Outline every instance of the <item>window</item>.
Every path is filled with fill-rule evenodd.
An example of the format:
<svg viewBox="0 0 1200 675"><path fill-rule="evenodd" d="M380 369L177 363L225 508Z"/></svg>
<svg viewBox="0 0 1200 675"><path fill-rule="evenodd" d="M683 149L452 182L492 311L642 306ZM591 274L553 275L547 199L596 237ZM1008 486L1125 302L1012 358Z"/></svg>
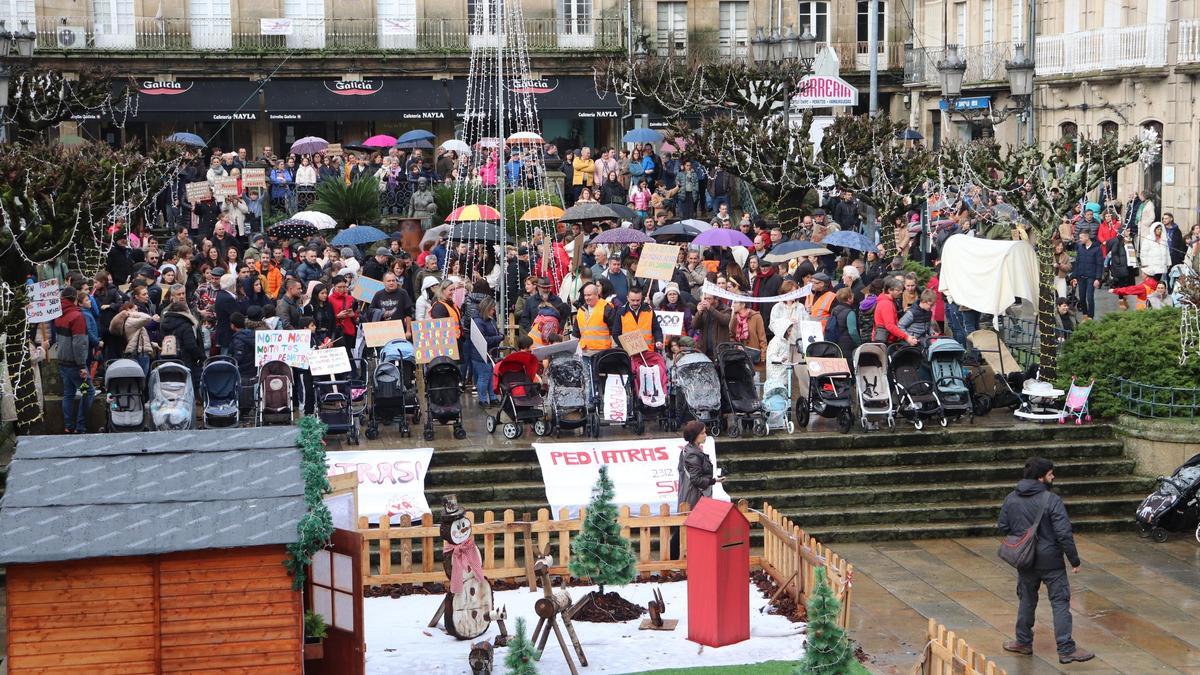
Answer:
<svg viewBox="0 0 1200 675"><path fill-rule="evenodd" d="M1106 28L1118 28L1122 26L1123 22L1121 0L1105 0L1103 10L1103 26Z"/></svg>
<svg viewBox="0 0 1200 675"><path fill-rule="evenodd" d="M192 47L196 49L230 49L232 45L231 16L230 0L188 0L188 13Z"/></svg>
<svg viewBox="0 0 1200 675"><path fill-rule="evenodd" d="M569 48L581 48L586 49L594 46L594 32L592 18L593 0L557 0L560 12L558 43L560 47Z"/></svg>
<svg viewBox="0 0 1200 675"><path fill-rule="evenodd" d="M674 55L685 55L687 50L687 2L672 2L657 2L657 38L658 52L660 56Z"/></svg>
<svg viewBox="0 0 1200 675"><path fill-rule="evenodd" d="M1100 131L1103 138L1119 138L1119 125L1113 121L1105 121L1100 124Z"/></svg>
<svg viewBox="0 0 1200 675"><path fill-rule="evenodd" d="M93 26L93 36L95 47L102 49L136 49L136 37L133 0L92 0Z"/></svg>
<svg viewBox="0 0 1200 675"><path fill-rule="evenodd" d="M1063 13L1063 33L1068 34L1077 33L1080 29L1080 9L1079 0L1066 0L1060 5Z"/></svg>
<svg viewBox="0 0 1200 675"><path fill-rule="evenodd" d="M377 0L379 47L385 49L414 49L416 45L417 26L416 21L416 0Z"/></svg>
<svg viewBox="0 0 1200 675"><path fill-rule="evenodd" d="M956 36L956 43L960 48L966 46L967 42L967 6L965 2L957 2L955 6Z"/></svg>
<svg viewBox="0 0 1200 675"><path fill-rule="evenodd" d="M1011 33L1010 37L1012 42L1025 44L1027 42L1024 28L1025 24L1024 17L1025 11L1024 0L1011 0Z"/></svg>
<svg viewBox="0 0 1200 675"><path fill-rule="evenodd" d="M1167 15L1166 0L1149 0L1147 10L1147 24L1153 25L1158 24L1167 24Z"/></svg>
<svg viewBox="0 0 1200 675"><path fill-rule="evenodd" d="M748 30L748 1L724 1L719 4L720 19L719 38L720 55L727 57L746 57L749 39Z"/></svg>
<svg viewBox="0 0 1200 675"><path fill-rule="evenodd" d="M467 0L467 16L469 25L470 43L472 47L493 46L499 46L504 32L504 7L503 0Z"/></svg>
<svg viewBox="0 0 1200 675"><path fill-rule="evenodd" d="M355 632L355 620L353 586L354 580L353 560L350 556L326 550L319 550L313 555L311 569L312 574L310 587L313 612L321 616L329 628L350 632Z"/></svg>
<svg viewBox="0 0 1200 675"><path fill-rule="evenodd" d="M830 43L829 16L829 1L806 1L799 3L799 31L802 35L806 25L819 42Z"/></svg>
<svg viewBox="0 0 1200 675"><path fill-rule="evenodd" d="M870 2L863 0L858 0L857 5L857 41L862 42L868 42L868 37ZM886 13L887 5L883 0L879 0L876 33L881 51L887 38L886 27Z"/></svg>
<svg viewBox="0 0 1200 675"><path fill-rule="evenodd" d="M995 35L995 13L994 0L983 0L983 40L982 44L987 45L993 44Z"/></svg>
<svg viewBox="0 0 1200 675"><path fill-rule="evenodd" d="M286 37L286 47L294 49L320 49L325 47L324 14L324 0L284 0L284 13L286 18L292 19L293 26L292 33Z"/></svg>
<svg viewBox="0 0 1200 675"><path fill-rule="evenodd" d="M21 21L27 21L29 30L37 30L35 0L0 0L0 18L6 22L6 31L22 31Z"/></svg>

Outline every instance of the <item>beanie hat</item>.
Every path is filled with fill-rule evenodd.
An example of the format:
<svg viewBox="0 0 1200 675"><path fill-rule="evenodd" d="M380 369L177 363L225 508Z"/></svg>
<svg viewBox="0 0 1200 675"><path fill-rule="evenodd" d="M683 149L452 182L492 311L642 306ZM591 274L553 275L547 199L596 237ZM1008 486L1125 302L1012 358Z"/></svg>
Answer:
<svg viewBox="0 0 1200 675"><path fill-rule="evenodd" d="M1036 480L1043 477L1054 468L1054 463L1050 460L1039 457L1034 457L1027 460L1023 474L1023 478Z"/></svg>

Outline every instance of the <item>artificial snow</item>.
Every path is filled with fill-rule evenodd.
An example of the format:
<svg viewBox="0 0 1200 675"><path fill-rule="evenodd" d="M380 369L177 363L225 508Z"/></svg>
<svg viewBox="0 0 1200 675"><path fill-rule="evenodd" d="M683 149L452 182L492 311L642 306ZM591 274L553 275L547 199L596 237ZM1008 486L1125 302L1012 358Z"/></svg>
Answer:
<svg viewBox="0 0 1200 675"><path fill-rule="evenodd" d="M799 660L803 654L802 624L795 624L783 617L761 612L768 602L753 585L750 590L750 614L751 638L743 642L719 648L704 647L687 639L687 581L660 584L643 583L606 588L643 607L651 600L653 587L659 587L666 603L665 619L678 619L679 624L673 632L637 629L642 619L621 623L573 622L589 664L581 673L628 673L655 669L749 664L772 660ZM364 599L367 675L393 675L399 673L470 673L468 658L471 643L495 638L500 631L494 622L488 632L471 641L459 641L440 629L427 627L444 595L410 595L397 599L385 597ZM523 588L494 593L495 605L507 607L509 635L515 634L516 617L525 617L530 638L538 621L532 606L544 594L540 588L534 594ZM541 674L554 675L570 673L552 631L537 669ZM503 660L508 648L495 649L495 672L504 673ZM569 587L571 598L577 601L596 586ZM569 650L571 641L563 630Z"/></svg>

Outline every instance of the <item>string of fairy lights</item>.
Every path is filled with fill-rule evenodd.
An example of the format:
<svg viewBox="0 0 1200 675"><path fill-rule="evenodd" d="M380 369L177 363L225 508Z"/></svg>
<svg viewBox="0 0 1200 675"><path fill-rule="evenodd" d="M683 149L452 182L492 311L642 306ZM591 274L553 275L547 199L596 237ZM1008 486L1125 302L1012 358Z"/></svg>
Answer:
<svg viewBox="0 0 1200 675"><path fill-rule="evenodd" d="M9 82L11 104L3 118L5 124L15 123L23 113L30 122L39 123L61 120L65 113L84 113L108 118L116 125L123 128L130 117L136 116L138 108L138 97L133 87L123 87L109 91L100 102L83 101L75 90L75 81L57 70L20 73Z"/></svg>

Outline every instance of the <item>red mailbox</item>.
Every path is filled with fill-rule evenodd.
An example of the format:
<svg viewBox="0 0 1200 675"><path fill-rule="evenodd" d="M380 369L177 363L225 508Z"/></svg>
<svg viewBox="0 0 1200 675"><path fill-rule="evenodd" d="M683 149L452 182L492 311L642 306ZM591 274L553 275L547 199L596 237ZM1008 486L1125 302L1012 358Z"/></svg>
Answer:
<svg viewBox="0 0 1200 675"><path fill-rule="evenodd" d="M702 497L685 521L687 541L688 582L688 639L715 648L749 639L749 556L749 522L733 503Z"/></svg>

